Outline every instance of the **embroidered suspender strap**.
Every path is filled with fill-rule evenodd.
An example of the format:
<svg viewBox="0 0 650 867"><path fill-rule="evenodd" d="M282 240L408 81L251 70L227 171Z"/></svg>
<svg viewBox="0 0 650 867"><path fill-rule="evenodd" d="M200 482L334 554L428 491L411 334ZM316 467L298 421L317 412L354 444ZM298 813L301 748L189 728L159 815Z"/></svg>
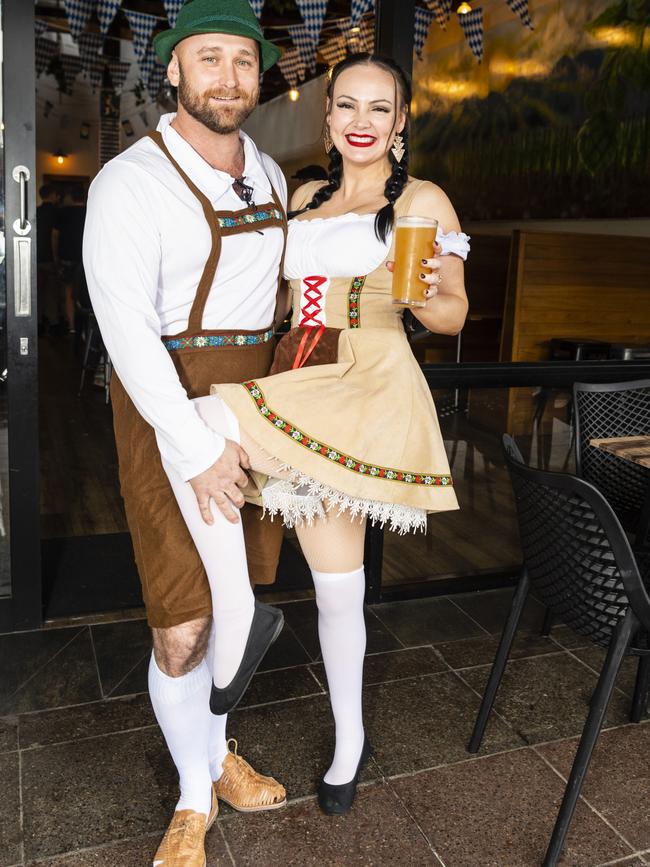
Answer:
<svg viewBox="0 0 650 867"><path fill-rule="evenodd" d="M154 141L167 157L201 204L212 235L212 247L197 289L189 316L187 332L195 335L203 329L202 322L203 313L208 296L213 283L221 251L221 235L219 225L211 202L191 180L170 153L160 132L156 131L148 133L149 137Z"/></svg>

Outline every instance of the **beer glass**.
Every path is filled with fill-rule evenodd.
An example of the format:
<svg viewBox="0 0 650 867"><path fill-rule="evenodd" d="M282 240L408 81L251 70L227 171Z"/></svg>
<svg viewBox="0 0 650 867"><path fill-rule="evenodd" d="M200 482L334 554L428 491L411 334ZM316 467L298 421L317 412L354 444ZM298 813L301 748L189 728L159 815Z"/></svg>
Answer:
<svg viewBox="0 0 650 867"><path fill-rule="evenodd" d="M395 258L392 285L393 304L411 307L424 307L426 303L425 292L427 285L418 277L423 271L422 259L432 259L438 224L437 220L431 218L415 216L403 216L396 219Z"/></svg>

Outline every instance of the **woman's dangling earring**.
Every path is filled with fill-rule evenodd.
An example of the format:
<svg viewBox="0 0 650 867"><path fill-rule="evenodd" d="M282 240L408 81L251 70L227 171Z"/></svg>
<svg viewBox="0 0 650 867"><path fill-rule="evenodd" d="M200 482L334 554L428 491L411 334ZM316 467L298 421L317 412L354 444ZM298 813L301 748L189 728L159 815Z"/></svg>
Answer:
<svg viewBox="0 0 650 867"><path fill-rule="evenodd" d="M405 152L404 143L402 135L398 133L395 137L391 150L397 162L400 163Z"/></svg>
<svg viewBox="0 0 650 867"><path fill-rule="evenodd" d="M332 140L329 128L327 125L325 125L323 137L325 150L329 154L333 147L333 140Z"/></svg>

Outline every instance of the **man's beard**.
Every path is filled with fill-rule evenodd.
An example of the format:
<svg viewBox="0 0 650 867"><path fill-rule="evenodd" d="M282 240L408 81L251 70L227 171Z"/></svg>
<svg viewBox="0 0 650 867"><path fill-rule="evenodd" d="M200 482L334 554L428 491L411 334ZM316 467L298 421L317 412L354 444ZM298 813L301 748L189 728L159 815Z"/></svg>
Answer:
<svg viewBox="0 0 650 867"><path fill-rule="evenodd" d="M247 93L239 88L225 92L221 92L217 89L199 93L192 88L180 68L178 91L178 101L190 115L212 131L221 134L228 134L238 130L257 105L259 94L259 86L252 93ZM227 103L221 105L213 99L220 97L241 97L236 106L231 106Z"/></svg>

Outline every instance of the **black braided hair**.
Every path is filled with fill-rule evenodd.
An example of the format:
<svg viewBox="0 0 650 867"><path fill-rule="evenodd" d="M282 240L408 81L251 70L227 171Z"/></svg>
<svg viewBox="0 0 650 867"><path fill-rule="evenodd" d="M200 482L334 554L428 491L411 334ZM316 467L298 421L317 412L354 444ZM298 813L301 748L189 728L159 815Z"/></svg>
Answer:
<svg viewBox="0 0 650 867"><path fill-rule="evenodd" d="M391 74L395 82L396 104L395 123L400 110L406 111L406 124L401 133L404 149L404 153L399 163L390 148L387 155L391 168L391 173L386 182L384 192L387 203L377 214L375 221L375 232L378 238L385 242L394 222L394 205L408 183L409 139L409 109L411 101L411 85L405 73L391 58L365 53L352 54L333 67L327 90L327 99L331 102L336 81L341 73L357 65L372 65L380 67ZM330 164L328 170L328 182L317 190L311 200L301 209L291 213L290 217L317 208L331 197L336 190L340 188L343 171L342 158L340 153L334 145L330 152Z"/></svg>

